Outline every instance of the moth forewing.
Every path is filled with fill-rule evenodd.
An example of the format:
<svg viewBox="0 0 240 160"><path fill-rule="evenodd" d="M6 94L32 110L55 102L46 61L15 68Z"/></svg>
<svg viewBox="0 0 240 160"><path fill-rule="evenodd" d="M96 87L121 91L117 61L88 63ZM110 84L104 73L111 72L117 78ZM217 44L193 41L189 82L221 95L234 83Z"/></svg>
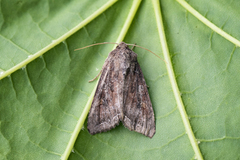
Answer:
<svg viewBox="0 0 240 160"><path fill-rule="evenodd" d="M125 127L129 129L129 130L133 130L151 138L155 135L155 121L154 114L147 87L146 83L139 64L137 61L137 54L127 47L127 43L121 42L109 55L104 64L102 69L102 73L96 90L88 117L88 130L90 134L94 134L98 133L105 132L115 127L122 121Z"/></svg>

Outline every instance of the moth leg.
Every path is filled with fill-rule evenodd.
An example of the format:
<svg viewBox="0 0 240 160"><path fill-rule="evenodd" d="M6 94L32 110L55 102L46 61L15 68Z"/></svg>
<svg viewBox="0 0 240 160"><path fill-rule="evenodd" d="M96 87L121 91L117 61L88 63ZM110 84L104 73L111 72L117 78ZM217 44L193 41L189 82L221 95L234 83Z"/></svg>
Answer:
<svg viewBox="0 0 240 160"><path fill-rule="evenodd" d="M102 70L101 70L96 77L91 80L88 81L89 83L92 82L99 77L102 72Z"/></svg>

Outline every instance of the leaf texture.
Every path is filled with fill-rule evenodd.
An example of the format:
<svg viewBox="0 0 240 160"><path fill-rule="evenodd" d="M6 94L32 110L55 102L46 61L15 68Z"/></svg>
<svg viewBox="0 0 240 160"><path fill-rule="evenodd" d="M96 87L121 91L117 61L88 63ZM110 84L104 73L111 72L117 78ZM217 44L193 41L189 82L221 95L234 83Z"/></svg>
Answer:
<svg viewBox="0 0 240 160"><path fill-rule="evenodd" d="M87 83L90 79L94 78L100 71L109 52L113 49L113 45L105 45L97 46L78 51L73 50L98 42L115 42L119 36L133 2L119 0L81 29L62 42L34 60L0 80L0 159L60 159L64 153L78 121L82 114L96 83ZM239 93L239 69L240 49L205 25L174 0L160 0L164 26L169 50L176 78L190 123L204 159L239 159L240 140L239 125L240 118ZM181 119L169 80L164 61L157 58L152 54L139 48L133 48L138 55L138 60L148 86L156 121L156 134L150 139L138 133L131 132L121 124L114 129L105 133L101 133L93 136L88 133L85 122L68 159L194 159L195 155ZM60 1L12 1L2 0L0 14L0 57L0 76L6 71L12 69L25 60L66 33L83 21L108 2L107 0L91 1L86 0ZM135 43L146 48L163 57L159 38L157 32L156 20L151 1L143 0L124 39L125 43ZM191 0L187 2L202 15L229 34L240 40L239 1L216 0L208 1Z"/></svg>

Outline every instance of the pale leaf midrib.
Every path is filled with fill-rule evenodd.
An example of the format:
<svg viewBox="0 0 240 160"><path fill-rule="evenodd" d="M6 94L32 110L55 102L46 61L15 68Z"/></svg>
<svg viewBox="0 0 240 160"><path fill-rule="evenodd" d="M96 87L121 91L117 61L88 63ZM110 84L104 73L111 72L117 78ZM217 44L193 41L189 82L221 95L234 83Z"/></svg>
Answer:
<svg viewBox="0 0 240 160"><path fill-rule="evenodd" d="M52 43L51 43L42 49L35 53L31 56L29 56L29 57L18 64L6 71L1 72L0 76L0 80L16 71L21 68L25 66L48 51L65 40L69 37L75 33L80 29L85 26L94 19L102 13L116 2L118 0L111 0L109 1L96 11L87 18L81 22L73 28L57 39L56 40L52 40Z"/></svg>
<svg viewBox="0 0 240 160"><path fill-rule="evenodd" d="M235 45L239 47L240 47L240 41L233 37L229 34L224 31L211 22L206 18L198 12L185 1L183 0L175 0L180 4L184 7L184 8L198 19L203 23L213 30L213 31L217 33L221 36L223 37Z"/></svg>
<svg viewBox="0 0 240 160"><path fill-rule="evenodd" d="M65 152L61 158L62 159L67 159L70 154L75 142L78 135L79 134L82 127L90 109L93 98L98 84L98 82L97 82L94 88L91 93L90 97L88 99L87 104L86 104L82 113L81 116L80 116L76 126L71 137L67 147L65 151ZM118 42L124 41L123 40L131 24L134 17L141 2L141 0L134 0L131 8L125 22L123 27L117 39L117 43Z"/></svg>
<svg viewBox="0 0 240 160"><path fill-rule="evenodd" d="M160 40L161 45L162 47L164 58L166 62L166 66L169 78L173 91L178 108L184 125L186 131L193 149L198 160L202 160L203 158L196 139L191 127L185 108L181 98L181 95L177 84L175 75L173 69L166 40L165 34L163 26L162 18L160 8L160 4L158 0L152 0L156 17L156 21L158 29Z"/></svg>

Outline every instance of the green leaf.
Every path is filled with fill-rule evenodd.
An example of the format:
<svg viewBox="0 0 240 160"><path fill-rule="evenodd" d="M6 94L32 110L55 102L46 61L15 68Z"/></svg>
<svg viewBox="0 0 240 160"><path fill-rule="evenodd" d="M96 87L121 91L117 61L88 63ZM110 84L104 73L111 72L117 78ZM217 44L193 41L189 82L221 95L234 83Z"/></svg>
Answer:
<svg viewBox="0 0 240 160"><path fill-rule="evenodd" d="M138 8L138 0L127 0L112 1L102 0L94 1L84 0L66 1L62 0L54 1L35 0L23 1L11 0L13 1L2 0L0 16L0 57L0 159L66 159L70 153L69 159L193 159L201 156L205 159L239 159L240 140L239 125L240 118L239 91L239 67L240 50L237 46L240 38L239 28L240 21L236 18L240 17L239 1L216 0L208 1L192 0L188 2L195 10L230 36L226 36L210 25L202 23L203 17L199 17L187 7L182 0L160 0L164 30L159 29L157 1L151 1L143 0ZM152 51L164 59L163 61L144 49L134 47L134 51L138 54L138 60L149 88L150 97L152 101L156 119L156 133L152 139L135 132L131 132L121 124L110 131L92 136L87 131L85 121L97 81L88 84L100 71L103 64L109 53L114 47L113 45L100 45L77 51L75 49L99 42L117 42L122 40L128 43L135 43ZM166 36L166 46L160 37L164 32ZM170 61L166 62L167 46L170 54ZM172 78L169 66L173 68ZM130 14L134 20L128 19ZM231 35L236 41L231 41ZM175 79L177 86L173 86ZM185 110L187 115L182 114ZM178 104L182 101L183 105ZM197 150L199 145L199 154Z"/></svg>

